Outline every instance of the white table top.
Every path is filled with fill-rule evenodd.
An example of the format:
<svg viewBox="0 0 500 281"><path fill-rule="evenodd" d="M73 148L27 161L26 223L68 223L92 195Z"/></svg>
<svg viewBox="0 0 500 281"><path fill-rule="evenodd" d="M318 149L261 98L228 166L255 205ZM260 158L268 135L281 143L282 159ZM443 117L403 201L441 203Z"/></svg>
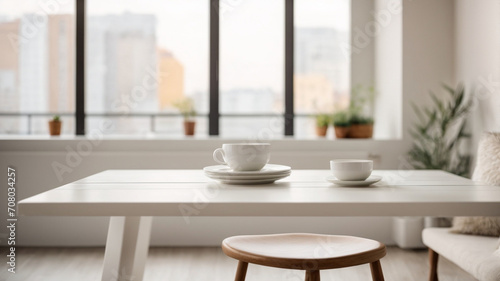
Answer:
<svg viewBox="0 0 500 281"><path fill-rule="evenodd" d="M108 170L20 201L18 211L22 215L71 216L181 216L185 215L202 216L453 216L457 215L470 216L500 216L500 187L490 186L444 172L431 170L405 171L374 171L373 174L384 176L382 181L370 187L358 188L335 186L324 179L331 174L329 170L293 170L292 175L273 184L261 185L228 185L219 183L206 177L201 170Z"/></svg>

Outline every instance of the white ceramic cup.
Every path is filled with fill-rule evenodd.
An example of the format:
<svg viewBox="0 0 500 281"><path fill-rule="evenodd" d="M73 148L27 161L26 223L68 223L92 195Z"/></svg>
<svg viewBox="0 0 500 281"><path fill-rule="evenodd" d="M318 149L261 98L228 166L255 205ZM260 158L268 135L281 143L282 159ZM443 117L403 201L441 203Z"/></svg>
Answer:
<svg viewBox="0 0 500 281"><path fill-rule="evenodd" d="M370 175L373 169L373 162L374 161L370 160L343 159L330 160L330 167L333 174L337 179L344 181L361 181L367 179Z"/></svg>
<svg viewBox="0 0 500 281"><path fill-rule="evenodd" d="M228 165L233 171L256 171L260 170L269 162L270 156L270 143L235 143L233 144L223 144L222 148L217 148L213 153L213 159L218 163Z"/></svg>

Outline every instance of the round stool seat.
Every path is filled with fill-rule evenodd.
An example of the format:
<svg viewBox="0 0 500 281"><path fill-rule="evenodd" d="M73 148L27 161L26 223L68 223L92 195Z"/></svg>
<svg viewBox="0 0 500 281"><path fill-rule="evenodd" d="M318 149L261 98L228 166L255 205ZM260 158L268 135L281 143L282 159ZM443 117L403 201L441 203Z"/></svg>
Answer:
<svg viewBox="0 0 500 281"><path fill-rule="evenodd" d="M240 261L267 266L282 268L312 270L332 269L346 267L375 262L379 260L386 255L386 250L385 245L377 241L358 237L346 236L311 234L295 233L292 234L254 235L236 236L230 237L224 240L222 244L222 248L225 254Z"/></svg>

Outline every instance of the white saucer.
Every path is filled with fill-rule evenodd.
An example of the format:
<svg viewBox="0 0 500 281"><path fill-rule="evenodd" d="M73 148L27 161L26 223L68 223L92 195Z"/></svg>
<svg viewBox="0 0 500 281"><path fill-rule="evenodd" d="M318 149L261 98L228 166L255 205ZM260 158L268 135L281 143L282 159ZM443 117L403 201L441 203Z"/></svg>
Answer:
<svg viewBox="0 0 500 281"><path fill-rule="evenodd" d="M213 179L217 179L224 180L228 179L235 180L260 180L278 178L289 176L292 173L289 171L284 173L278 174L274 174L268 175L264 174L248 175L222 175L210 173L205 173L206 176Z"/></svg>
<svg viewBox="0 0 500 281"><path fill-rule="evenodd" d="M292 167L281 165L272 164L268 164L258 171L234 171L226 165L218 165L205 167L204 170L205 174L209 175L230 176L245 176L254 175L258 176L267 175L282 175L290 172Z"/></svg>
<svg viewBox="0 0 500 281"><path fill-rule="evenodd" d="M290 176L285 174L280 176L275 176L271 178L251 179L236 179L229 177L224 177L218 178L208 175L207 176L222 183L229 184L239 184L243 185L262 184L266 184L276 182L274 181Z"/></svg>
<svg viewBox="0 0 500 281"><path fill-rule="evenodd" d="M373 175L362 181L346 181L338 180L335 176L331 175L326 178L327 181L330 182L334 183L336 185L346 187L366 187L380 181L383 178L380 176Z"/></svg>

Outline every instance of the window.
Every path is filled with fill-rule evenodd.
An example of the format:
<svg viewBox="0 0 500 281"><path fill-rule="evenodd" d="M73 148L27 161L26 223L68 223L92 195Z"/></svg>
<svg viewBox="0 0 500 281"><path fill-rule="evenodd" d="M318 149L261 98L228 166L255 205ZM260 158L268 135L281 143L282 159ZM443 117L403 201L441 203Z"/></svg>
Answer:
<svg viewBox="0 0 500 281"><path fill-rule="evenodd" d="M296 137L309 137L314 135L314 120L306 116L319 113L330 113L338 109L343 109L347 107L349 102L350 80L350 57L342 51L342 47L350 44L350 0L295 0L294 17L295 21L294 88L294 100L295 112L299 117L295 119Z"/></svg>
<svg viewBox="0 0 500 281"><path fill-rule="evenodd" d="M271 123L283 118L284 108L284 16L284 1L253 0L247 1L231 2L236 3L232 9L228 10L229 1L221 1L220 11L220 69L219 74L220 80L219 103L221 117L220 121L220 135L226 137L242 137L251 138L256 136L264 130L269 132L271 128ZM283 136L283 126L272 126L275 136Z"/></svg>
<svg viewBox="0 0 500 281"><path fill-rule="evenodd" d="M180 136L182 119L178 116L174 104L183 98L190 97L194 99L197 112L203 116L198 118L198 134L206 134L207 124L204 115L208 114L208 77L209 8L203 0L134 1L125 2L117 0L87 0L86 75L86 97L87 131L100 128L100 124L105 120L112 122L111 129L103 133L114 134L140 134L154 132Z"/></svg>
<svg viewBox="0 0 500 281"><path fill-rule="evenodd" d="M56 2L50 3L31 0L21 0L17 1L0 1L2 8L0 14L0 134L48 134L48 128L47 121L54 115L58 114L65 123L62 133L74 133L75 93L74 88L75 58L75 7L72 1L62 3Z"/></svg>
<svg viewBox="0 0 500 281"><path fill-rule="evenodd" d="M13 34L32 36L28 41L21 40L18 54L5 39L0 41L0 96L4 102L0 104L1 133L47 133L46 122L49 115L60 113L66 121L63 127L66 134L74 131L75 114L79 125L84 123L86 132L101 128L104 121L112 121L105 134L145 134L152 133L182 136L182 118L173 104L186 96L194 99L197 112L197 135L208 135L210 131L225 137L252 138L264 136L274 138L293 132L297 138L306 138L315 134L312 114L345 107L349 101L351 59L341 48L341 44L350 44L351 0L287 0L277 1L255 0L246 1L212 0L150 0L146 1L88 0L65 1L47 12L42 3L34 0L22 0L24 6L9 0L8 14L0 14L0 33L3 39ZM75 42L75 24L85 29L85 63L76 65L75 53L83 48ZM85 112L75 111L75 102L82 96L75 92L75 80L85 83ZM31 22L40 25L34 35L23 34ZM85 21L75 21L75 14L81 15L85 8ZM210 112L211 104L217 101L218 112ZM84 70L85 76L75 76L75 68ZM294 44L284 43L293 36L286 30L293 30ZM211 18L219 19L217 27L210 26ZM217 39L217 51L209 46ZM75 11L76 2L84 4ZM216 130L208 129L216 125Z"/></svg>

